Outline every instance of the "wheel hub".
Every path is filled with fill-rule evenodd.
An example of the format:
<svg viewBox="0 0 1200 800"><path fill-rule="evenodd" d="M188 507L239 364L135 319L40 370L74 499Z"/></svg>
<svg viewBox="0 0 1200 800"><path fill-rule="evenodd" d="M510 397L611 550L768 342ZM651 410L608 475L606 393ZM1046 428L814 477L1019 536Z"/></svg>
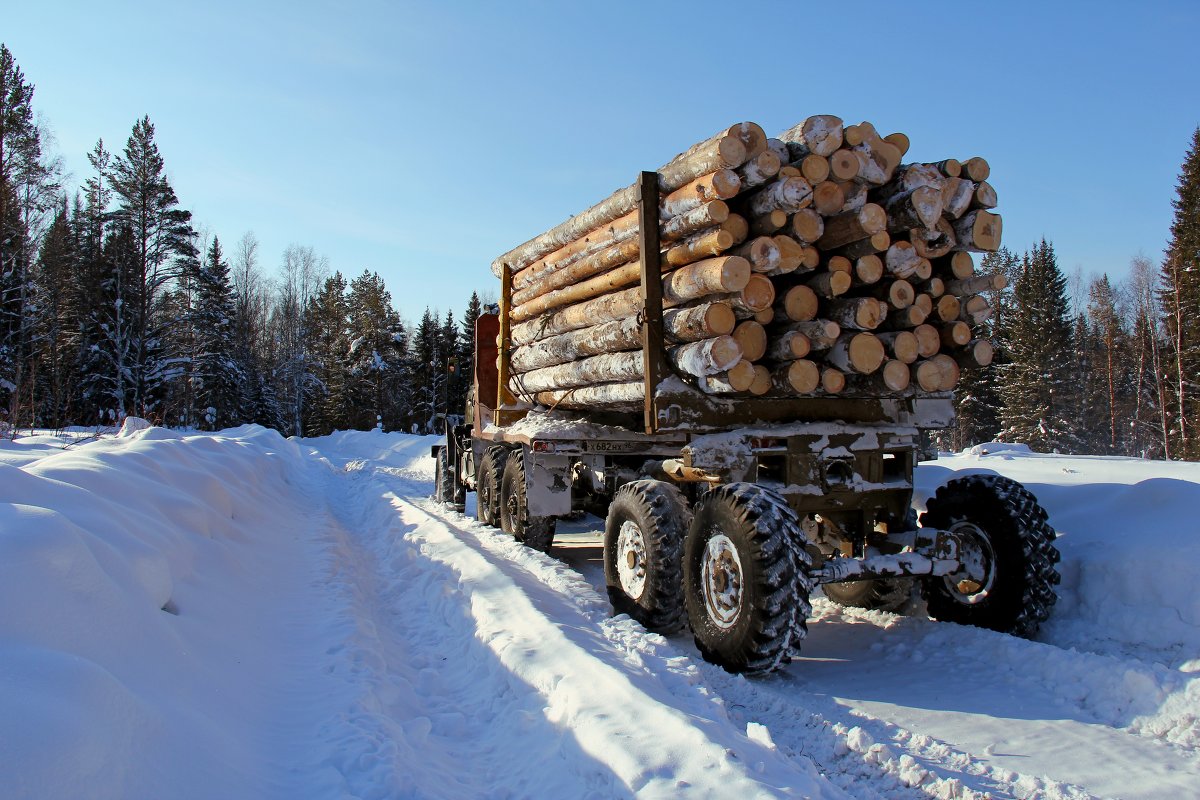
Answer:
<svg viewBox="0 0 1200 800"><path fill-rule="evenodd" d="M970 521L960 521L951 526L949 532L957 539L959 568L944 578L948 590L955 599L965 604L974 604L982 601L988 596L995 583L996 556L989 537L986 532Z"/></svg>
<svg viewBox="0 0 1200 800"><path fill-rule="evenodd" d="M726 629L733 627L740 616L743 584L742 567L738 553L731 540L723 534L718 534L709 539L706 545L702 565L702 581L705 607L712 622L719 628Z"/></svg>
<svg viewBox="0 0 1200 800"><path fill-rule="evenodd" d="M641 597L645 589L647 574L647 549L643 533L638 525L632 520L625 520L621 525L616 542L616 562L620 586L624 593L635 600Z"/></svg>

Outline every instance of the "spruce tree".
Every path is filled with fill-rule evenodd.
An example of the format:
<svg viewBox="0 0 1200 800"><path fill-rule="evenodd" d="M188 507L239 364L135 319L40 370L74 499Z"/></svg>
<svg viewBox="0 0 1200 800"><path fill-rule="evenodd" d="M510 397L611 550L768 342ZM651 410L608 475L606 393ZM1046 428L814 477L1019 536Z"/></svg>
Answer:
<svg viewBox="0 0 1200 800"><path fill-rule="evenodd" d="M402 349L404 338L399 316L392 307L391 298L379 274L366 271L350 283L348 306L351 341L349 348L350 406L350 426L360 429L381 427L394 416L389 407L394 404L397 385L405 355Z"/></svg>
<svg viewBox="0 0 1200 800"><path fill-rule="evenodd" d="M1069 452L1078 446L1078 438L1070 417L1074 378L1071 335L1065 279L1059 268L1052 246L1044 239L1022 258L1021 273L1014 288L1012 313L1005 322L1005 349L1011 362L1001 368L1003 408L1001 417L1004 439L1024 443L1040 451Z"/></svg>
<svg viewBox="0 0 1200 800"><path fill-rule="evenodd" d="M69 424L77 392L76 343L80 322L74 287L78 254L74 226L64 201L44 239L40 249L34 283L37 302L40 311L36 335L40 366L38 373L41 385L38 393L42 402L38 410L39 424L56 427Z"/></svg>
<svg viewBox="0 0 1200 800"><path fill-rule="evenodd" d="M234 337L235 300L229 279L229 266L225 259L218 239L214 237L198 276L194 320L197 342L194 374L197 380L196 405L202 426L208 430L216 430L240 423L241 393L245 379L245 371L237 356Z"/></svg>
<svg viewBox="0 0 1200 800"><path fill-rule="evenodd" d="M339 271L326 279L321 289L311 300L307 315L307 351L311 357L311 367L315 380L308 385L306 400L307 411L304 427L306 436L321 436L338 429L348 428L349 395L347 359L350 347L348 310L346 298L346 283Z"/></svg>
<svg viewBox="0 0 1200 800"><path fill-rule="evenodd" d="M178 199L165 174L164 161L154 140L154 127L146 116L134 125L123 153L113 162L109 181L118 201L112 219L132 236L134 251L134 278L139 284L136 306L125 311L130 317L132 336L129 364L130 410L149 415L154 409L170 376L170 356L163 347L171 321L155 314L164 291L179 274L180 266L195 255L195 232L190 225L191 213L179 207Z"/></svg>
<svg viewBox="0 0 1200 800"><path fill-rule="evenodd" d="M1175 213L1161 274L1160 300L1164 312L1169 344L1165 366L1167 370L1170 399L1169 425L1170 436L1168 457L1200 460L1200 128L1196 128L1182 166L1173 203Z"/></svg>

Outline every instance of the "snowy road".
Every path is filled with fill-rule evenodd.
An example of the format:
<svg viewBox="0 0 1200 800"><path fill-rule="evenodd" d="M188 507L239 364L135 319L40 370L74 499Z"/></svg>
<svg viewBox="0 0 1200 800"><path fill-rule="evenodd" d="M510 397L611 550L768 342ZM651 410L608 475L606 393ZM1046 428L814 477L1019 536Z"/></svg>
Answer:
<svg viewBox="0 0 1200 800"><path fill-rule="evenodd" d="M63 449L53 437L0 448L0 604L11 611L0 622L0 795L6 797L671 797L675 796L1169 798L1200 796L1200 604L1191 594L1199 552L1181 521L1200 498L1200 473L1190 465L995 454L956 457L920 471L921 497L959 470L996 470L1025 481L1042 499L1063 536L1063 601L1039 642L907 616L848 610L818 598L801 658L772 678L746 681L703 662L686 634L665 639L608 614L594 517L563 525L551 555L529 551L493 529L431 503L430 438L352 433L294 443L251 427L218 436L181 436L158 429ZM1164 564L1155 546L1177 556Z"/></svg>

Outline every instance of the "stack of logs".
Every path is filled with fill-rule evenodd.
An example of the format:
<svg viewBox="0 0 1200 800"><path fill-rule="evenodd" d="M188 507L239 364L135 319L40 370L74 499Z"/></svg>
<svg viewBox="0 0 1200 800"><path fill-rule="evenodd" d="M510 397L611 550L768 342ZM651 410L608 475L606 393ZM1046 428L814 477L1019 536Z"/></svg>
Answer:
<svg viewBox="0 0 1200 800"><path fill-rule="evenodd" d="M671 369L706 393L739 396L885 396L953 390L963 367L990 364L993 347L972 331L992 314L985 293L1005 287L1003 275L976 275L972 253L997 250L1002 226L984 158L902 163L910 142L902 132L883 136L868 122L845 126L840 118L820 114L770 139L756 123L740 123L690 148L659 169L659 221L666 356ZM634 184L494 261L495 274L510 270L510 389L517 398L567 408L633 408L644 397L637 188Z"/></svg>

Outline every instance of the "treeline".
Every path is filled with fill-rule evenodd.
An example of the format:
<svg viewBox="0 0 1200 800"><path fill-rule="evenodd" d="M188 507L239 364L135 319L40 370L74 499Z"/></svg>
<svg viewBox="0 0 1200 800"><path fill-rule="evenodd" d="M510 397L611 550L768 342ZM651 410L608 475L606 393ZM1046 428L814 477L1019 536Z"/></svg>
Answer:
<svg viewBox="0 0 1200 800"><path fill-rule="evenodd" d="M1177 187L1170 241L1161 265L1157 267L1146 257L1134 258L1127 279L1114 284L1106 274L1070 289L1050 243L1044 240L1019 256L1004 249L985 258L981 270L1004 272L1010 286L989 298L994 312L989 324L997 355L991 368L965 370L957 396L958 426L941 437L940 445L954 450L995 439L1028 444L1038 451L1124 455L1140 457L1200 460L1200 132L1197 128L1184 161Z"/></svg>
<svg viewBox="0 0 1200 800"><path fill-rule="evenodd" d="M88 157L92 169L81 190L72 194L63 186L60 163L43 152L45 137L33 114L33 90L6 47L0 44L0 426L25 427L114 424L132 413L166 424L213 430L250 421L291 434L318 435L346 427L432 431L444 410L461 413L471 369L470 334L481 306L474 294L461 319L428 311L412 329L398 317L380 275L368 271L348 282L308 247L288 247L277 280L268 281L260 270L257 241L248 233L228 255L217 238L199 235L168 181L149 118L137 121L121 153L111 153L100 140Z"/></svg>

